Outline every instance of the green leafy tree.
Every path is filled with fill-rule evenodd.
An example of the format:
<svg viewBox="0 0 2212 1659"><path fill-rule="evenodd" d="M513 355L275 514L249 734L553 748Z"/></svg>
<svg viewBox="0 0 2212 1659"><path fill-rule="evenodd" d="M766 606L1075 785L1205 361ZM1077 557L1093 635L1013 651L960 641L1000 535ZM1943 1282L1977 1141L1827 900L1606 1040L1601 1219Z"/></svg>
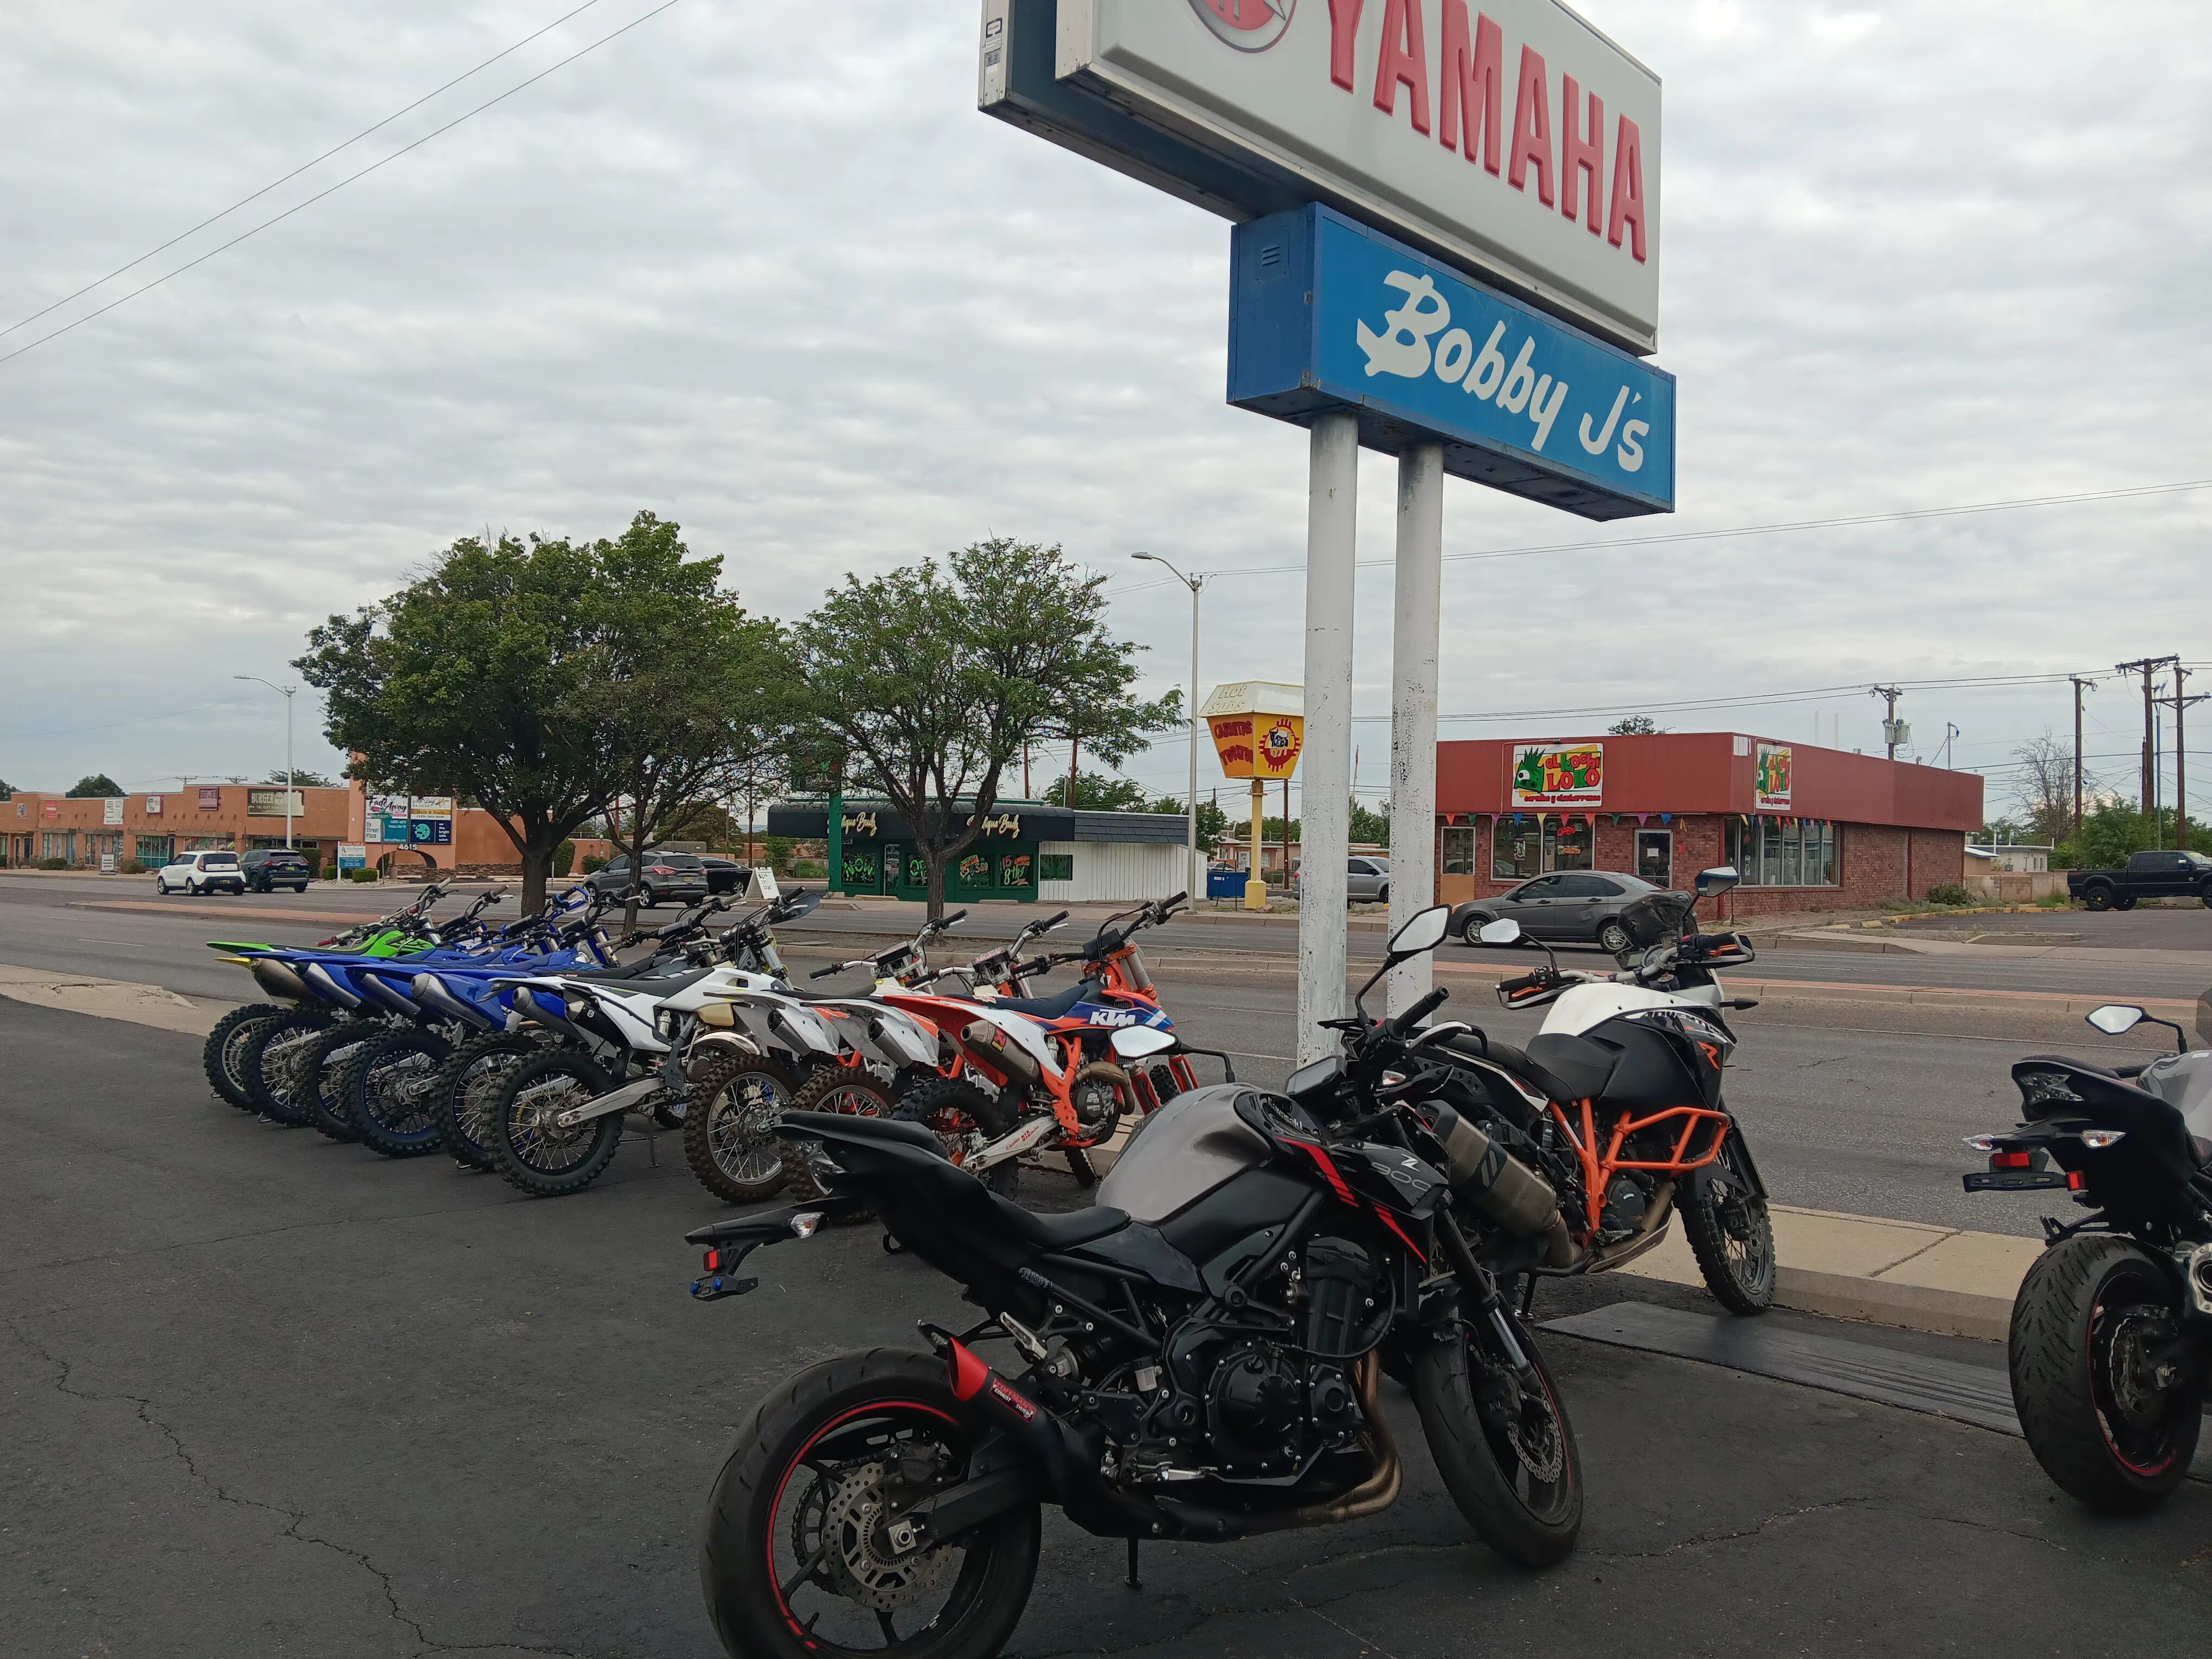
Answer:
<svg viewBox="0 0 2212 1659"><path fill-rule="evenodd" d="M440 556L428 573L381 603L311 629L307 653L292 665L326 696L326 734L335 747L357 754L350 775L419 793L462 793L488 809L515 848L522 866L521 902L526 910L541 903L557 846L602 806L611 788L610 750L588 717L601 657L600 565L592 547L532 536L528 539L462 538Z"/></svg>
<svg viewBox="0 0 2212 1659"><path fill-rule="evenodd" d="M13 787L3 780L0 780L0 801L11 800L14 792Z"/></svg>
<svg viewBox="0 0 2212 1659"><path fill-rule="evenodd" d="M1229 827L1227 817L1217 802L1208 799L1200 801L1197 814L1198 839L1200 850L1211 855L1217 851L1220 837ZM1158 814L1181 817L1186 814L1185 804L1180 798L1163 794L1142 810Z"/></svg>
<svg viewBox="0 0 2212 1659"><path fill-rule="evenodd" d="M1349 838L1352 842L1378 844L1388 848L1390 838L1390 823L1387 806L1380 811L1367 810L1355 799L1352 802Z"/></svg>
<svg viewBox="0 0 2212 1659"><path fill-rule="evenodd" d="M1047 788L1042 798L1048 804L1088 811L1144 811L1150 809L1150 796L1141 785L1129 780L1096 772L1084 771L1076 776L1073 799L1070 801L1070 779L1064 775L1055 779ZM1184 810L1179 801L1166 809L1179 813Z"/></svg>
<svg viewBox="0 0 2212 1659"><path fill-rule="evenodd" d="M289 781L295 788L336 787L333 781L319 774L302 769L295 769L290 775ZM284 785L288 781L284 773L281 769L270 773L264 781L269 784Z"/></svg>
<svg viewBox="0 0 2212 1659"><path fill-rule="evenodd" d="M2099 802L2085 815L2081 836L2063 840L2053 852L2054 866L2075 870L2118 868L2124 865L2132 853L2175 846L2173 812L2163 806L2147 817L2135 800L2110 799ZM2191 823L2189 849L2212 854L2212 827Z"/></svg>
<svg viewBox="0 0 2212 1659"><path fill-rule="evenodd" d="M944 914L945 869L974 842L1000 797L1002 775L1029 744L1076 729L1097 758L1116 767L1143 749L1148 734L1175 728L1185 719L1179 694L1148 703L1132 696L1139 646L1114 638L1106 624L1102 577L1084 575L1057 549L998 538L862 582L852 575L793 630L808 717L792 747L795 776L822 776L825 756L835 756L845 777L863 779L884 793L909 828L926 872L929 915Z"/></svg>
<svg viewBox="0 0 2212 1659"><path fill-rule="evenodd" d="M104 773L83 776L65 793L65 798L72 799L112 798L119 796L125 793L119 785Z"/></svg>
<svg viewBox="0 0 2212 1659"><path fill-rule="evenodd" d="M1623 718L1607 728L1608 734L1620 736L1662 734L1665 729L1647 715L1638 714Z"/></svg>
<svg viewBox="0 0 2212 1659"><path fill-rule="evenodd" d="M719 814L726 841L728 816L712 802L733 788L746 767L781 748L797 707L781 630L773 620L751 617L720 584L720 558L690 559L678 525L641 512L621 538L594 543L591 550L600 577L586 600L591 644L579 713L599 737L618 798L611 814L611 838L630 871L627 926L634 927L642 854L680 823L709 811Z"/></svg>

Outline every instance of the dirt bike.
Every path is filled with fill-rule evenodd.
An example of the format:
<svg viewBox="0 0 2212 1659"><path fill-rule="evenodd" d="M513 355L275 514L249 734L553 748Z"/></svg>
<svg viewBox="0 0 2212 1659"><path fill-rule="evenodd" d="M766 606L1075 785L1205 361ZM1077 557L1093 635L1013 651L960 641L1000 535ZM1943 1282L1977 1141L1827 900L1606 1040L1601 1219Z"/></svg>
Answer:
<svg viewBox="0 0 2212 1659"><path fill-rule="evenodd" d="M2212 1051L2190 1052L2183 1029L2135 1006L2106 1004L2086 1016L2093 1027L2114 1036L2147 1022L2176 1032L2176 1055L2112 1067L2057 1054L2029 1055L2010 1068L2022 1100L2022 1122L2008 1133L1971 1135L1966 1144L1988 1156L1988 1169L1964 1175L1966 1191L2064 1191L2091 1213L2070 1223L2045 1218L2045 1249L2026 1274L2015 1297L2008 1339L2008 1370L2014 1406L2029 1448L2051 1480L2078 1501L2109 1514L2131 1514L2158 1504L2189 1474L2212 1370Z"/></svg>
<svg viewBox="0 0 2212 1659"><path fill-rule="evenodd" d="M727 1653L755 1659L869 1651L904 1659L990 1659L1014 1631L1034 1583L1044 1503L1091 1534L1127 1540L1133 1583L1141 1539L1209 1542L1364 1518L1396 1501L1404 1471L1378 1392L1385 1352L1408 1366L1425 1436L1451 1498L1476 1532L1509 1560L1550 1565L1572 1550L1582 1515L1581 1468L1566 1412L1530 1333L1498 1294L1498 1273L1527 1257L1557 1205L1541 1182L1445 1109L1424 1115L1415 1026L1442 994L1395 1019L1340 1021L1346 1052L1282 1095L1226 1083L1184 1092L1146 1122L1086 1211L1038 1215L1002 1198L948 1159L924 1126L866 1117L793 1114L779 1132L826 1146L828 1196L811 1205L695 1231L708 1254L692 1294L710 1301L754 1289L736 1270L759 1247L807 1237L842 1209L871 1207L905 1249L956 1282L984 1317L958 1333L922 1322L929 1352L878 1349L826 1360L786 1379L753 1408L714 1486L700 1553L708 1610ZM1442 940L1449 912L1437 906L1399 930L1384 970ZM1014 1352L995 1365L975 1350L1002 1340Z"/></svg>

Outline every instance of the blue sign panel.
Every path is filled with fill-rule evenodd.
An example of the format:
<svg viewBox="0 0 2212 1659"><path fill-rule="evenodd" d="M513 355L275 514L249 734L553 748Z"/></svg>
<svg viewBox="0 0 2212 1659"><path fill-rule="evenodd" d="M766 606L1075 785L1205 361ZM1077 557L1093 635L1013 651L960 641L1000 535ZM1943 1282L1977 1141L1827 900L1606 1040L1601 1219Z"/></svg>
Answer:
<svg viewBox="0 0 2212 1659"><path fill-rule="evenodd" d="M1582 331L1468 280L1444 264L1317 204L1238 226L1233 235L1228 399L1232 404L1305 425L1321 411L1346 408L1358 416L1362 444L1392 453L1416 442L1442 442L1447 471L1598 520L1674 510L1675 378Z"/></svg>

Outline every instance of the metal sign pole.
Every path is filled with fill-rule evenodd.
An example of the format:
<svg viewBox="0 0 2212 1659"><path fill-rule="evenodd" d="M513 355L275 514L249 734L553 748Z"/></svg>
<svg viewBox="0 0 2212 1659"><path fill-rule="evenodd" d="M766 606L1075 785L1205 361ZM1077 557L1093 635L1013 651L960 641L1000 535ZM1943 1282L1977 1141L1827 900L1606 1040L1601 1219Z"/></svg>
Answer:
<svg viewBox="0 0 2212 1659"><path fill-rule="evenodd" d="M1405 447L1400 456L1394 625L1389 924L1393 932L1436 901L1436 798L1443 465L1443 446L1425 443ZM1429 993L1432 986L1431 957L1425 954L1398 967L1388 981L1388 1009L1395 1016Z"/></svg>
<svg viewBox="0 0 2212 1659"><path fill-rule="evenodd" d="M1342 1017L1346 1006L1347 861L1348 858L1358 428L1357 417L1342 409L1316 415L1311 425L1304 647L1304 854L1299 893L1299 964L1297 1055L1302 1066L1338 1050L1336 1036L1317 1028L1316 1021Z"/></svg>

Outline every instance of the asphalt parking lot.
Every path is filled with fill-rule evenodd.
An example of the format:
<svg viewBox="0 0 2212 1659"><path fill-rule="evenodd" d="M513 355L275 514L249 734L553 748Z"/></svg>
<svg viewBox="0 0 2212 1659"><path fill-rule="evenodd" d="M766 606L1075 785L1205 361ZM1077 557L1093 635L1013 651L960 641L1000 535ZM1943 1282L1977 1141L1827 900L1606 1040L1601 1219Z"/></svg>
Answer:
<svg viewBox="0 0 2212 1659"><path fill-rule="evenodd" d="M554 1654L713 1657L692 1561L699 1510L736 1420L768 1382L839 1349L910 1341L913 1320L954 1311L950 1286L854 1228L763 1257L763 1289L748 1299L698 1307L682 1294L695 1262L681 1233L720 1212L665 1143L626 1146L607 1179L579 1198L534 1202L435 1158L402 1164L252 1120L209 1095L191 1038L0 1000L0 1115L11 1146L9 1202L0 1207L0 1310L9 1331L0 1374L0 1588L9 1659ZM2196 1485L2147 1522L2101 1522L2057 1497L2018 1441L1939 1419L1721 1370L1548 1336L1586 1463L1589 1510L1579 1553L1545 1575L1511 1570L1472 1542L1436 1480L1402 1395L1393 1419L1408 1451L1406 1497L1374 1521L1231 1546L1148 1550L1142 1592L1121 1586L1121 1548L1048 1522L1037 1592L1009 1652L1410 1658L1466 1654L2084 1653L2189 1651L2212 1619L2212 1490ZM1540 1316L1632 1296L1698 1307L1700 1297L1613 1279L1553 1294ZM1994 1365L1991 1348L1856 1331Z"/></svg>

